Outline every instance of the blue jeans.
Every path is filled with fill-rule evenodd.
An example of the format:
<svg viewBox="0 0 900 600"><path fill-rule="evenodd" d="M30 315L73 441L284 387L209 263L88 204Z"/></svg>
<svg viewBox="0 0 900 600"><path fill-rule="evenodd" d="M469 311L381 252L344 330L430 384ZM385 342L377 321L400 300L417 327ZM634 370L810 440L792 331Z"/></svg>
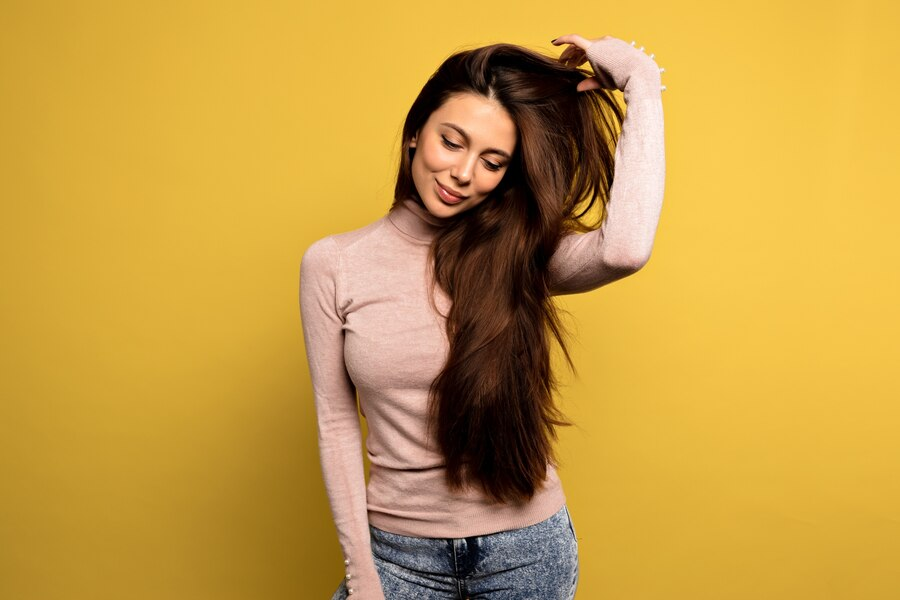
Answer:
<svg viewBox="0 0 900 600"><path fill-rule="evenodd" d="M395 534L370 526L373 555L386 600L434 600L438 599L477 600L573 600L579 576L577 537L568 509L565 504L556 514L541 522L527 527L467 538L422 538ZM348 596L346 582L342 581L331 600L347 600Z"/></svg>

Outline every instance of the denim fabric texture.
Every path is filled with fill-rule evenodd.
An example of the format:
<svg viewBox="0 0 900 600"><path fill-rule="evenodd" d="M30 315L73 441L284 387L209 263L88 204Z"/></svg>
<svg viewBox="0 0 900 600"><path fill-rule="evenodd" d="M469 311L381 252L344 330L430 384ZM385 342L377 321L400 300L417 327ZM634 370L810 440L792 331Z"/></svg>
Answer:
<svg viewBox="0 0 900 600"><path fill-rule="evenodd" d="M563 506L559 511L544 521L527 527L467 538L421 538L390 533L370 525L373 555L386 600L574 600L579 575L578 544L574 526L567 505ZM331 600L346 600L357 595L348 595L346 581L342 580Z"/></svg>

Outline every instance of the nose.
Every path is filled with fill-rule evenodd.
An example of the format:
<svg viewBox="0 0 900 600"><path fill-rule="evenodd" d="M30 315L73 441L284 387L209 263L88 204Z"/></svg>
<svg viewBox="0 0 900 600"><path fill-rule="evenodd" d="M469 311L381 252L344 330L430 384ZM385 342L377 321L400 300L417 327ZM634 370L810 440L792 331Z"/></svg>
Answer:
<svg viewBox="0 0 900 600"><path fill-rule="evenodd" d="M474 169L474 161L478 159L475 157L471 158L463 157L451 168L451 176L462 185L466 184L470 181L472 173Z"/></svg>

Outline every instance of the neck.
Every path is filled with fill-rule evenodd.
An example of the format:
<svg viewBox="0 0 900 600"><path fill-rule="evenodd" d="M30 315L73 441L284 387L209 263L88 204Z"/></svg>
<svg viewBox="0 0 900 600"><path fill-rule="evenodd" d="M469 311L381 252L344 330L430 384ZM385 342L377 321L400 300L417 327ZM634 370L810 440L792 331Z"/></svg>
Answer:
<svg viewBox="0 0 900 600"><path fill-rule="evenodd" d="M454 220L450 218L445 218L436 216L429 212L427 208L416 199L408 198L396 204L387 215L390 221L403 233L419 242L430 243L441 229Z"/></svg>

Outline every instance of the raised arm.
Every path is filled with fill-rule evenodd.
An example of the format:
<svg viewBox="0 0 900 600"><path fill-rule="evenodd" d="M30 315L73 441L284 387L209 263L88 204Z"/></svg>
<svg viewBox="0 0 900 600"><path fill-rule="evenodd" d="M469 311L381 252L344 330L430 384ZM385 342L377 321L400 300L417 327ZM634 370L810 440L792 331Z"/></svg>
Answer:
<svg viewBox="0 0 900 600"><path fill-rule="evenodd" d="M366 487L362 457L362 441L355 387L346 370L343 355L343 318L338 298L341 287L340 252L333 238L324 238L313 243L302 256L300 271L300 303L303 333L315 404L317 419L319 455L325 486L345 563L346 572L352 575L346 586L354 590L353 597L360 600L384 600L384 595L373 559L367 511Z"/></svg>
<svg viewBox="0 0 900 600"><path fill-rule="evenodd" d="M552 294L571 294L592 290L634 273L646 264L651 254L663 201L665 173L664 127L660 70L652 58L641 50L617 38L607 36L591 42L584 53L598 79L608 89L616 88L624 93L626 111L615 153L615 168L606 220L599 229L586 233L571 233L564 237L550 261L551 289ZM577 36L562 36L556 40L560 43L574 43L584 39Z"/></svg>

